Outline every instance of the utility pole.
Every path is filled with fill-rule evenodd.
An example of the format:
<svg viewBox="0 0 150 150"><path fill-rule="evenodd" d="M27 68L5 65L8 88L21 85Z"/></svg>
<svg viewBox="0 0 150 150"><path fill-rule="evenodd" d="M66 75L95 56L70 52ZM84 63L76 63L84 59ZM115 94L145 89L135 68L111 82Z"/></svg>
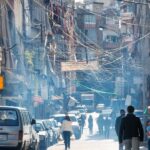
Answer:
<svg viewBox="0 0 150 150"><path fill-rule="evenodd" d="M68 52L69 56L69 61L76 61L75 51L74 40L74 23L72 19L72 25L70 22L69 33L69 38L68 36L69 40L69 45L68 49L69 48ZM69 80L68 91L69 95L70 95L76 91L74 83L73 83L76 78L76 72L71 71L67 74L69 74ZM74 2L72 2L72 8L67 8L70 9L70 14L68 15L72 15L70 16L74 15Z"/></svg>

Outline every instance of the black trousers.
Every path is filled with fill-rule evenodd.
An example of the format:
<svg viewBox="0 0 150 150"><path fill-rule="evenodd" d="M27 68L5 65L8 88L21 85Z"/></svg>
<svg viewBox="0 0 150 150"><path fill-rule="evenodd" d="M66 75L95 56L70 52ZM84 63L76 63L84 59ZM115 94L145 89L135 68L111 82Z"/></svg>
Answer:
<svg viewBox="0 0 150 150"><path fill-rule="evenodd" d="M63 135L65 146L65 150L67 150L67 148L70 148L70 138L71 134L70 131L63 131Z"/></svg>

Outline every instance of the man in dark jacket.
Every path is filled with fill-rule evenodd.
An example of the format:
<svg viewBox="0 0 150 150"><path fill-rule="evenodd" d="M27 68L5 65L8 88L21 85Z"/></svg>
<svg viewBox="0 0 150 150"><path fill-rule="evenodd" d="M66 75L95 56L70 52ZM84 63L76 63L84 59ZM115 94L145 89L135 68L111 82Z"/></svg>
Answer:
<svg viewBox="0 0 150 150"><path fill-rule="evenodd" d="M119 132L119 141L121 144L124 140L125 148L125 150L139 150L140 142L140 141L142 142L144 137L144 133L142 125L140 119L133 114L134 112L134 107L132 106L128 106L127 111L128 113L126 117L122 118Z"/></svg>
<svg viewBox="0 0 150 150"><path fill-rule="evenodd" d="M125 117L125 111L126 110L122 109L120 111L120 116L116 118L115 125L116 135L117 133L118 139L119 137L119 132L122 118ZM121 143L119 143L119 150L123 150L123 144Z"/></svg>

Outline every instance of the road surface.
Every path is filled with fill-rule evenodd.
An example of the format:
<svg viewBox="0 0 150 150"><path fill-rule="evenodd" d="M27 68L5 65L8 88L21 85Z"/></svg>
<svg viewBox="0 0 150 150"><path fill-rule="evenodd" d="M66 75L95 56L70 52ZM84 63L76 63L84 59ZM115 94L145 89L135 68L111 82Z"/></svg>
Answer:
<svg viewBox="0 0 150 150"><path fill-rule="evenodd" d="M86 124L83 134L80 140L75 140L73 136L71 142L71 146L70 150L118 150L118 143L116 135L113 127L111 127L110 138L108 139L104 139L106 138L102 135L99 135L96 123L97 114L95 113L91 115L93 115L94 125L94 130L92 135L89 134L87 123ZM59 143L47 149L50 150L64 150L64 145L63 141L60 141ZM142 147L141 146L141 150L147 150L146 148Z"/></svg>

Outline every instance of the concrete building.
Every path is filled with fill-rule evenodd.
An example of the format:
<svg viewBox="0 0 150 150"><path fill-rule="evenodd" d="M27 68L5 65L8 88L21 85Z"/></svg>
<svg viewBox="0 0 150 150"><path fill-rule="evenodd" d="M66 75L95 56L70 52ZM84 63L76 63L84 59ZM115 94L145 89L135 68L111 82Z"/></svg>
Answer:
<svg viewBox="0 0 150 150"><path fill-rule="evenodd" d="M115 1L113 0L84 0L84 3L94 3L92 2L104 3L104 7L112 6L110 5Z"/></svg>
<svg viewBox="0 0 150 150"><path fill-rule="evenodd" d="M20 1L16 0L17 1L7 1L7 2L2 0L1 2L0 0L0 8L1 6L0 13L0 42L0 46L2 49L2 56L1 71L1 75L3 75L5 79L5 84L4 88L1 92L0 90L1 96L1 105L21 105L24 103L24 99L26 99L26 92L24 91L24 87L26 90L27 84L26 80L24 77L26 76L24 62L24 55L23 57L24 49L23 41L20 37L20 33L21 35L23 32L23 27L22 29L23 24L23 20L22 15L23 7ZM17 12L19 11L20 13Z"/></svg>
<svg viewBox="0 0 150 150"><path fill-rule="evenodd" d="M100 30L99 29L101 19L101 15L100 15L103 9L104 3L96 2L92 2L90 3L86 3L77 7L76 12L76 31L81 40L80 41L82 44L79 43L77 49L77 59L81 61L86 61L87 64L93 60L98 62L98 67L100 67L99 64L99 54L103 52L103 49L101 48L102 44L102 39L103 39L102 35L102 31ZM95 94L95 105L102 98L97 96L98 94L93 90L99 90L100 88L99 81L98 83L99 76L99 72L102 72L99 69L97 70L92 70L94 71L88 70L78 71L77 74L77 78L79 83L80 83L78 87L77 88L77 92L81 95L85 93Z"/></svg>

